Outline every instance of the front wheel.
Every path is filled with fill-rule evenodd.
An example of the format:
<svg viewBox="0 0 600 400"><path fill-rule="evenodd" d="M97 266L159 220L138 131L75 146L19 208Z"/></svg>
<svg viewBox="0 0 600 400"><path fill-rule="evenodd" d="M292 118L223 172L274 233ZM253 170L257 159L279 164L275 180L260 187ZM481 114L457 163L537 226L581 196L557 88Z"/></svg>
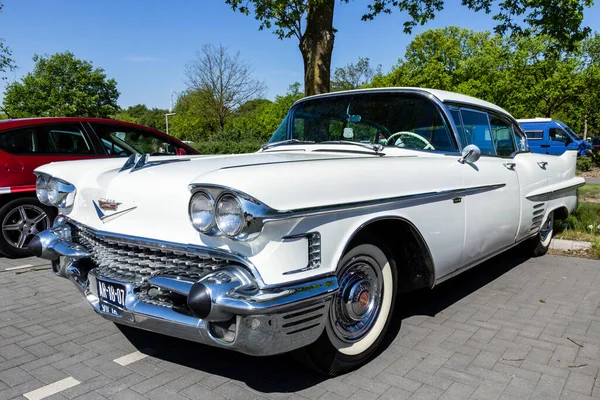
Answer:
<svg viewBox="0 0 600 400"><path fill-rule="evenodd" d="M316 342L298 351L298 356L305 364L323 374L333 376L355 369L369 361L376 353L387 332L393 312L397 290L397 269L394 261L387 256L381 248L373 244L360 244L348 251L338 264L338 279L339 289L331 303L325 331Z"/></svg>
<svg viewBox="0 0 600 400"><path fill-rule="evenodd" d="M36 234L51 227L52 219L55 215L54 209L41 205L36 198L28 197L14 199L0 208L0 253L13 258L32 256L31 252L27 249L27 245Z"/></svg>
<svg viewBox="0 0 600 400"><path fill-rule="evenodd" d="M529 248L533 256L536 257L543 256L548 252L553 235L554 221L554 212L551 212L540 228L540 232L536 236L529 240Z"/></svg>

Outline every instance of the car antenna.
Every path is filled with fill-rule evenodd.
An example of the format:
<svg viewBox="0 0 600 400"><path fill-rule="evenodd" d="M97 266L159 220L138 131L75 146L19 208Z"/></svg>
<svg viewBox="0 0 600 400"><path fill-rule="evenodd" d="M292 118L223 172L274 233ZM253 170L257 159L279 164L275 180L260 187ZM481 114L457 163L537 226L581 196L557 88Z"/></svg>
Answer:
<svg viewBox="0 0 600 400"><path fill-rule="evenodd" d="M0 111L4 112L7 115L8 119L13 119L15 118L11 116L5 108L1 107L0 106Z"/></svg>

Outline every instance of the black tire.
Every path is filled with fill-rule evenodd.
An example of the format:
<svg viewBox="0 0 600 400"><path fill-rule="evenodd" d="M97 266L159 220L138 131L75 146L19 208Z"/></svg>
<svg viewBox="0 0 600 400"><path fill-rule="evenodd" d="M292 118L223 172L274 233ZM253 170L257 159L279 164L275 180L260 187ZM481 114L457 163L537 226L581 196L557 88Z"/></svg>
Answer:
<svg viewBox="0 0 600 400"><path fill-rule="evenodd" d="M527 241L526 246L526 250L534 257L539 257L545 255L549 250L553 235L554 219L554 212L551 212L543 223L537 235Z"/></svg>
<svg viewBox="0 0 600 400"><path fill-rule="evenodd" d="M35 234L51 227L56 212L54 208L42 205L35 197L22 197L10 201L0 208L0 253L12 258L28 257L33 255L26 247ZM23 218L23 210L27 218Z"/></svg>
<svg viewBox="0 0 600 400"><path fill-rule="evenodd" d="M337 270L340 289L332 301L329 312L326 329L316 342L295 352L295 356L308 367L324 375L333 376L351 371L365 364L375 356L387 333L394 310L397 296L397 267L393 259L387 255L382 248L374 244L359 244L348 251L339 262ZM370 315L371 301L375 304L379 301L378 311L372 315L367 329L356 339L342 338L347 330L344 326L344 316L337 319L336 315L342 315L346 312L354 312L356 309L348 310L349 306L341 307L350 296L356 300L351 307L364 311L365 316ZM375 290L376 284L370 290L365 290L366 285L356 290L360 277L353 268L358 268L363 263L368 264L373 262L377 264L373 269L379 268L381 280L381 290L378 296ZM351 284L350 277L358 281ZM365 270L372 268L366 265Z"/></svg>

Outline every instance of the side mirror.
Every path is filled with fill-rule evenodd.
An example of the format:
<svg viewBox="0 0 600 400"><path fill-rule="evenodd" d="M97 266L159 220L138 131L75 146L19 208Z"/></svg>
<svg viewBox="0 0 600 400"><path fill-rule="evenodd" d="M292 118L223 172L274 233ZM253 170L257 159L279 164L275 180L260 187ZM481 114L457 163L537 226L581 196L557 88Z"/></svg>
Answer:
<svg viewBox="0 0 600 400"><path fill-rule="evenodd" d="M567 137L565 141L565 146L571 145L570 144L574 141L570 138L572 137L567 136Z"/></svg>
<svg viewBox="0 0 600 400"><path fill-rule="evenodd" d="M480 158L481 154L481 150L475 145L472 144L467 146L462 150L462 155L460 159L457 161L461 163L461 164L468 163L475 163Z"/></svg>

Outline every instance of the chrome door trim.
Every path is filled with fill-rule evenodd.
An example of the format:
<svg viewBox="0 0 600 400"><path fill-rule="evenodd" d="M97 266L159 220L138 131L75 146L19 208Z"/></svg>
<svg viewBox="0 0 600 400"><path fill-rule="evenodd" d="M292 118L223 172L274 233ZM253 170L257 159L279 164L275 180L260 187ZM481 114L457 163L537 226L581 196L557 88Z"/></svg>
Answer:
<svg viewBox="0 0 600 400"><path fill-rule="evenodd" d="M550 198L576 189L585 185L585 181L580 183L575 184L556 190L552 190L542 193L526 197L527 200L534 201L543 201L550 200Z"/></svg>

